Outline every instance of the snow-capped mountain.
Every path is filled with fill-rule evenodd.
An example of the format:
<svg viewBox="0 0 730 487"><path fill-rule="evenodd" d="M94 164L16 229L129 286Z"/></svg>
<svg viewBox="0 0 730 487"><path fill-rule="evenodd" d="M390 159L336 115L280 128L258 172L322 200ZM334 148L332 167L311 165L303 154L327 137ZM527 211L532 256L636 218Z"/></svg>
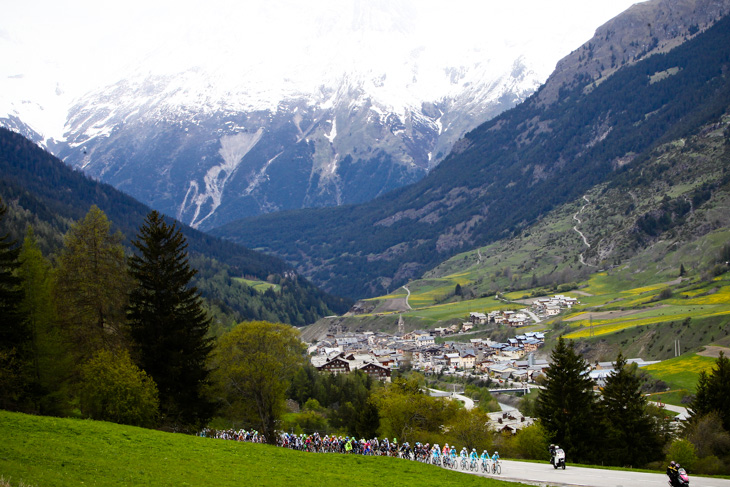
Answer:
<svg viewBox="0 0 730 487"><path fill-rule="evenodd" d="M555 15L555 6L527 0L501 5L464 1L448 2L378 0L326 1L312 5L284 0L253 2L214 1L206 11L164 10L177 29L158 36L166 41L124 63L114 81L78 97L68 110L63 135L40 128L45 106L19 98L7 108L0 98L0 123L31 135L67 162L155 207L196 227L210 228L240 217L288 209L362 202L419 179L446 156L455 142L469 130L525 99L547 78L558 60L585 35L573 29L556 29L543 19ZM575 10L586 4L572 0L562 0ZM124 36L126 43L142 46L136 36ZM20 80L7 78L0 83L19 85ZM96 59L106 59L108 53L96 52ZM182 18L190 25L173 23ZM151 30L139 27L137 35Z"/></svg>
<svg viewBox="0 0 730 487"><path fill-rule="evenodd" d="M406 91L394 97L385 73L346 73L310 93L281 93L276 103L268 102L263 96L245 91L217 94L207 73L195 69L172 76L125 81L86 97L71 109L67 125L66 148L59 152L65 160L92 175L192 225L207 228L235 218L287 209L357 203L419 179L448 152L451 146L464 132L526 98L540 83L539 75L517 58L507 71L489 77L484 71L494 72L488 66L443 70L448 95L423 102ZM388 96L401 101L396 105Z"/></svg>

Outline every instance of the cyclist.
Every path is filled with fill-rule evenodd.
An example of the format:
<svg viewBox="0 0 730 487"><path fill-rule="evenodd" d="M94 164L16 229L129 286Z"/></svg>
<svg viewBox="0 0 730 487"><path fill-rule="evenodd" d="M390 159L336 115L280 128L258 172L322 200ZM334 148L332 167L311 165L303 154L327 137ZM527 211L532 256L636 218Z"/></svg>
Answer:
<svg viewBox="0 0 730 487"><path fill-rule="evenodd" d="M457 453L455 446L452 445L450 452L450 457L452 465L453 465L456 463Z"/></svg>
<svg viewBox="0 0 730 487"><path fill-rule="evenodd" d="M483 470L487 470L490 458L490 456L487 451L488 450L483 450L482 454L481 455L481 461Z"/></svg>
<svg viewBox="0 0 730 487"><path fill-rule="evenodd" d="M432 449L432 462L435 464L440 462L439 453L440 455L440 449L438 444L435 444Z"/></svg>
<svg viewBox="0 0 730 487"><path fill-rule="evenodd" d="M497 451L495 451L492 457L492 461L494 462L498 461L500 457Z"/></svg>
<svg viewBox="0 0 730 487"><path fill-rule="evenodd" d="M466 469L467 464L468 452L466 448L464 446L460 452L460 465L462 470Z"/></svg>
<svg viewBox="0 0 730 487"><path fill-rule="evenodd" d="M470 468L476 468L477 465L478 455L475 448L472 448L470 455Z"/></svg>

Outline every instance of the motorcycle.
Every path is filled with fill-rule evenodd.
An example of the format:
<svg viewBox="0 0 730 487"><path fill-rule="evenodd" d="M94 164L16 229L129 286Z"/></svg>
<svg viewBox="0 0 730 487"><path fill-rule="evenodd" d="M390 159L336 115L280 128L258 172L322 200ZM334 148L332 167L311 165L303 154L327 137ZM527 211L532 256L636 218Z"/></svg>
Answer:
<svg viewBox="0 0 730 487"><path fill-rule="evenodd" d="M565 451L559 448L554 450L553 454L551 458L551 464L555 467L553 468L557 469L561 466L564 470L566 466L565 461Z"/></svg>
<svg viewBox="0 0 730 487"><path fill-rule="evenodd" d="M677 472L675 479L670 479L668 483L669 483L670 487L689 487L689 476L684 468L680 468Z"/></svg>

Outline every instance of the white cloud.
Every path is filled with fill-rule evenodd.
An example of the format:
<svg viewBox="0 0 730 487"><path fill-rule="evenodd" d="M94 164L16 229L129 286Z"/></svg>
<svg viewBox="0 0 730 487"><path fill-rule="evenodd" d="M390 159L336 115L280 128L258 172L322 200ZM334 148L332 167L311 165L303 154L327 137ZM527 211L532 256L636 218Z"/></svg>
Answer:
<svg viewBox="0 0 730 487"><path fill-rule="evenodd" d="M636 0L501 0L314 0L206 0L127 0L123 2L101 2L97 0L27 0L5 4L0 24L0 88L6 100L0 100L0 109L21 99L32 99L47 107L58 101L61 90L64 99L76 97L136 72L172 74L196 65L215 73L219 82L232 86L245 80L255 83L286 80L298 86L317 86L323 76L349 67L386 73L390 81L415 75L400 68L417 51L420 69L474 62L475 58L496 62L513 59L512 53L529 51L544 63L543 69L549 73L557 60L590 38L597 27L629 6ZM61 116L47 112L45 118Z"/></svg>

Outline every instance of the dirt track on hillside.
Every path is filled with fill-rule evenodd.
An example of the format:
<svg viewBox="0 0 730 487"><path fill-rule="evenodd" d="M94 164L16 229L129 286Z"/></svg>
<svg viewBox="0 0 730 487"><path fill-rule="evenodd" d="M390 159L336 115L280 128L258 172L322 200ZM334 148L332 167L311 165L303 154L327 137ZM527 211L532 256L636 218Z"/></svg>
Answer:
<svg viewBox="0 0 730 487"><path fill-rule="evenodd" d="M726 357L730 357L730 348L718 346L706 346L703 351L696 353L699 355L714 358L718 358L720 351L724 352Z"/></svg>
<svg viewBox="0 0 730 487"><path fill-rule="evenodd" d="M396 312L404 312L409 310L406 296L401 298L388 299L379 304L373 312L375 314L379 313Z"/></svg>
<svg viewBox="0 0 730 487"><path fill-rule="evenodd" d="M591 318L600 320L601 319L622 318L648 311L660 309L666 307L666 305L654 306L656 307L631 310L624 310L592 312L586 312L579 315L573 316L566 319L563 321L578 321Z"/></svg>

